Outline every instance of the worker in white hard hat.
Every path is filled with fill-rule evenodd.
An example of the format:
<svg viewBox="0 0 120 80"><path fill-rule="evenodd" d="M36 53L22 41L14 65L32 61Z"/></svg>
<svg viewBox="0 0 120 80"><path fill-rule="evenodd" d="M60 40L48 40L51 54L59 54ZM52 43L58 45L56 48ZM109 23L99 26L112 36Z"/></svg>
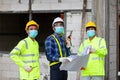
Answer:
<svg viewBox="0 0 120 80"><path fill-rule="evenodd" d="M18 65L20 69L19 68L20 72L20 80L36 80L40 79L40 70L39 55L39 47L38 43L35 39L38 34L39 25L33 20L30 20L26 25L25 30L28 35L28 37L19 41L19 42L13 49L10 53L10 58Z"/></svg>
<svg viewBox="0 0 120 80"><path fill-rule="evenodd" d="M64 32L64 22L60 17L56 17L58 18L55 18L52 24L52 28L54 32L55 33L51 35L46 38L45 43L46 56L48 60L50 63L50 80L67 80L68 73L66 72L68 71L60 70L60 66L62 62L66 57L70 56L70 52L68 50L66 46L66 43L64 37L63 38Z"/></svg>
<svg viewBox="0 0 120 80"><path fill-rule="evenodd" d="M106 43L105 39L100 37L97 37L96 32L97 28L96 30L97 27L95 23L91 21L90 21L86 24L85 29L86 27L86 31L88 38L83 41L79 48L79 52L78 55L82 56L90 54L89 57L87 65L85 68L81 68L82 72L81 70L81 80L104 80L105 73L105 69L104 65L105 61L105 58L107 54L107 50ZM86 49L90 49L88 50L89 52L87 54L83 51Z"/></svg>

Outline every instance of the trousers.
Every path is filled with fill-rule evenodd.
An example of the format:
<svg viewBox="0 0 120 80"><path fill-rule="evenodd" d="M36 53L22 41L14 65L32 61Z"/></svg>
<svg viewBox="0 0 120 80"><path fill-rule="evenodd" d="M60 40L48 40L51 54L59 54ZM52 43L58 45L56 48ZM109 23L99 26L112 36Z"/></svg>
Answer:
<svg viewBox="0 0 120 80"><path fill-rule="evenodd" d="M60 62L59 64L58 64L51 66L50 67L50 80L67 80L68 75L67 71L61 70L59 68L61 64Z"/></svg>

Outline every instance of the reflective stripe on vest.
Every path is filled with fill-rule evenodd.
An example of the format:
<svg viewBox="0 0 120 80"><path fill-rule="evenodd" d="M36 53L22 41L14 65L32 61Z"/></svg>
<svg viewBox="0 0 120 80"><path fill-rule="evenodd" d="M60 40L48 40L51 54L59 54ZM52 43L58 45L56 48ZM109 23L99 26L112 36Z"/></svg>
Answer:
<svg viewBox="0 0 120 80"><path fill-rule="evenodd" d="M15 47L14 49L20 52L21 54L21 50L19 48ZM16 55L19 56L17 54L12 53L10 54L8 55L10 56Z"/></svg>
<svg viewBox="0 0 120 80"><path fill-rule="evenodd" d="M35 56L35 54L22 54L18 55L13 53L9 55L11 56L15 55L24 57Z"/></svg>
<svg viewBox="0 0 120 80"><path fill-rule="evenodd" d="M22 54L19 56L26 57L32 57L36 55L34 54L29 54L31 53L27 54ZM24 63L34 63L39 61L36 60L26 60L28 61L23 60ZM27 50L28 48L28 44L26 40L24 39L23 41L25 42L26 48Z"/></svg>
<svg viewBox="0 0 120 80"><path fill-rule="evenodd" d="M100 46L100 45L102 38L99 40L99 48Z"/></svg>
<svg viewBox="0 0 120 80"><path fill-rule="evenodd" d="M15 47L14 49L20 52L21 54L21 50L19 48Z"/></svg>
<svg viewBox="0 0 120 80"><path fill-rule="evenodd" d="M25 61L23 60L24 63L30 63L39 62L37 60L33 60Z"/></svg>
<svg viewBox="0 0 120 80"><path fill-rule="evenodd" d="M28 49L28 44L26 40L24 38L23 42L24 41L26 45L26 49Z"/></svg>
<svg viewBox="0 0 120 80"><path fill-rule="evenodd" d="M104 58L93 57L92 60L104 60Z"/></svg>
<svg viewBox="0 0 120 80"><path fill-rule="evenodd" d="M22 57L34 56L36 55L34 54L21 54Z"/></svg>
<svg viewBox="0 0 120 80"><path fill-rule="evenodd" d="M12 53L8 55L11 56L15 56L13 55L17 56L19 55Z"/></svg>
<svg viewBox="0 0 120 80"><path fill-rule="evenodd" d="M26 48L27 50L28 48L28 44L26 40L24 39L23 41L25 42ZM15 47L14 49L20 52L21 57L22 55L21 54L21 50L19 48ZM15 55L17 55L13 53L11 54L10 55L10 56ZM30 55L29 53L28 55ZM27 54L26 53L26 55L27 55Z"/></svg>
<svg viewBox="0 0 120 80"><path fill-rule="evenodd" d="M63 57L62 52L62 50L59 42L55 36L53 35L52 35L55 40L57 43L60 55L60 57ZM61 62L53 62L49 64L51 65L49 66L52 66Z"/></svg>

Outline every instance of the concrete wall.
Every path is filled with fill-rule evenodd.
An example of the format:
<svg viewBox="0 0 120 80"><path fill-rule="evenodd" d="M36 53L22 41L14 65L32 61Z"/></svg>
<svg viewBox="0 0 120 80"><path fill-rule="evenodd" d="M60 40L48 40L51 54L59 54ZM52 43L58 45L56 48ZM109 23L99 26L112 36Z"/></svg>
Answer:
<svg viewBox="0 0 120 80"><path fill-rule="evenodd" d="M73 44L71 48L71 52L73 53L77 53L81 42L81 34L82 36L81 31L82 27L81 29L82 25L81 27L82 19L81 21L82 17L82 11L70 11L72 12L67 12L66 15L66 35L67 37L70 33L70 31L73 31L72 36L72 44ZM92 20L92 13L90 12L86 12L86 16L85 19L86 17L85 21L86 20L84 25L87 24L85 23ZM84 34L83 37L84 38L86 38L86 34L85 27L82 28L84 28L82 33Z"/></svg>
<svg viewBox="0 0 120 80"><path fill-rule="evenodd" d="M84 0L32 0L32 10L36 11L43 10L43 11L48 10L73 10L78 9L76 10L82 9L82 1ZM29 7L28 6L29 0L0 0L0 11L4 11L2 12L7 11L12 11L14 12L19 11L17 12L24 11L28 11ZM87 8L91 9L91 3L90 5L91 1L92 0L88 0L88 4L89 3Z"/></svg>

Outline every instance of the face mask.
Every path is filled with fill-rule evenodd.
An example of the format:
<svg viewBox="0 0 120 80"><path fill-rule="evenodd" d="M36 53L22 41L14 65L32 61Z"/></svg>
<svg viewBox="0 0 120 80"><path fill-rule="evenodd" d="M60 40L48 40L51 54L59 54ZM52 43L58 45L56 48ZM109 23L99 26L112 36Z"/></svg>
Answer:
<svg viewBox="0 0 120 80"><path fill-rule="evenodd" d="M34 38L38 35L38 31L36 30L30 30L29 32L29 36L32 38Z"/></svg>
<svg viewBox="0 0 120 80"><path fill-rule="evenodd" d="M64 34L64 28L61 26L57 27L55 27L55 33L60 34Z"/></svg>
<svg viewBox="0 0 120 80"><path fill-rule="evenodd" d="M95 34L95 30L88 30L87 33L88 38L89 37L93 37Z"/></svg>

